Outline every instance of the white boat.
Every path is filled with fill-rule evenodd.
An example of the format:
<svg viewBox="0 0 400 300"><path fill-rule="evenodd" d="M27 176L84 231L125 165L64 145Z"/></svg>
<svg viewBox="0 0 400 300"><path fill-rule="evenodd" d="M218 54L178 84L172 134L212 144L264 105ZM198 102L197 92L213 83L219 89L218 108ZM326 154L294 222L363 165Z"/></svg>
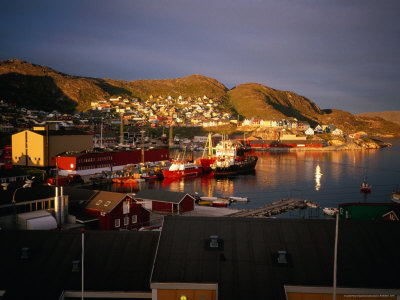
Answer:
<svg viewBox="0 0 400 300"><path fill-rule="evenodd" d="M331 216L334 216L338 213L338 209L336 208L326 208L328 207L324 208L323 209L324 214Z"/></svg>
<svg viewBox="0 0 400 300"><path fill-rule="evenodd" d="M238 197L232 196L228 198L233 202L246 202L250 201L248 199L248 197Z"/></svg>
<svg viewBox="0 0 400 300"><path fill-rule="evenodd" d="M202 196L201 195L200 200L207 201L213 201L211 202L218 200L218 198L216 197L210 197Z"/></svg>
<svg viewBox="0 0 400 300"><path fill-rule="evenodd" d="M391 199L393 202L398 203L400 204L400 192L397 188L395 192L392 192Z"/></svg>

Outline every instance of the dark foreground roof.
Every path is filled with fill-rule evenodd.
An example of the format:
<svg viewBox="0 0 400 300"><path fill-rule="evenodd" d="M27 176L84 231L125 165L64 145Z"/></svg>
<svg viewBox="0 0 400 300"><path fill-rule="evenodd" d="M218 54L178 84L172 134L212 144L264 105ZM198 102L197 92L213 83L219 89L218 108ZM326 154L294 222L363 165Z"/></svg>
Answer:
<svg viewBox="0 0 400 300"><path fill-rule="evenodd" d="M153 200L161 201L165 202L178 203L188 194L183 192L178 192L159 190L141 190L136 194L135 198Z"/></svg>
<svg viewBox="0 0 400 300"><path fill-rule="evenodd" d="M31 299L36 295L40 295L40 299L59 299L62 290L72 290L81 291L81 272L72 272L72 261L81 259L81 231L10 231L0 230L0 290L7 290L4 299ZM124 231L119 232L87 231L85 246L85 290L98 291L129 291L150 292L149 281L159 234L155 232L146 232ZM29 257L21 260L21 250L24 246L29 248Z"/></svg>
<svg viewBox="0 0 400 300"><path fill-rule="evenodd" d="M166 217L161 238L152 278L153 283L166 282L218 283L218 299L286 299L283 285L332 286L335 224L334 220L253 219L247 218L224 218L180 217ZM400 289L400 277L398 273L400 269L400 226L399 222L341 221L339 231L338 262L338 287L354 287ZM210 235L217 235L223 242L223 249L211 250L206 247ZM278 250L287 250L287 264L277 264Z"/></svg>

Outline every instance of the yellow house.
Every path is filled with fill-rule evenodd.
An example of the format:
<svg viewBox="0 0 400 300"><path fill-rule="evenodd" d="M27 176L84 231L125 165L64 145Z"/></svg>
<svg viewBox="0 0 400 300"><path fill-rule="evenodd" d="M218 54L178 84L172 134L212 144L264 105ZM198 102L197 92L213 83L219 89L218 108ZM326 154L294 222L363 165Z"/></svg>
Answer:
<svg viewBox="0 0 400 300"><path fill-rule="evenodd" d="M93 146L93 135L78 131L62 130L49 130L48 127L37 127L32 130L25 130L12 135L12 161L13 165L39 167L55 167L55 155L68 151L75 151L92 150Z"/></svg>

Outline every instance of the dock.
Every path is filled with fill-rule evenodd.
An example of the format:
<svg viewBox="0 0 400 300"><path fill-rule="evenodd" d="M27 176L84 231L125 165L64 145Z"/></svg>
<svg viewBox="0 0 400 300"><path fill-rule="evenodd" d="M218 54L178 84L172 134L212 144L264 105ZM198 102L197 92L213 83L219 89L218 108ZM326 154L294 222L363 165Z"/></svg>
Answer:
<svg viewBox="0 0 400 300"><path fill-rule="evenodd" d="M303 199L291 198L286 198L266 205L255 209L244 210L228 215L231 217L267 217L280 214L287 211L296 209L301 208L306 208L309 201Z"/></svg>

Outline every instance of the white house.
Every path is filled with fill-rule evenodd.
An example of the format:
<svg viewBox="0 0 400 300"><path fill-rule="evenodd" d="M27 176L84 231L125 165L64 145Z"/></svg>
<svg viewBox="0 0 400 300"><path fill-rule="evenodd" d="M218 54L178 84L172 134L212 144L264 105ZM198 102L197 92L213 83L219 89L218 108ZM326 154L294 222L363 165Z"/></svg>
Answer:
<svg viewBox="0 0 400 300"><path fill-rule="evenodd" d="M314 135L314 130L312 128L308 128L305 132L305 133L307 136Z"/></svg>
<svg viewBox="0 0 400 300"><path fill-rule="evenodd" d="M338 128L337 128L331 133L334 135L343 135L343 131Z"/></svg>

